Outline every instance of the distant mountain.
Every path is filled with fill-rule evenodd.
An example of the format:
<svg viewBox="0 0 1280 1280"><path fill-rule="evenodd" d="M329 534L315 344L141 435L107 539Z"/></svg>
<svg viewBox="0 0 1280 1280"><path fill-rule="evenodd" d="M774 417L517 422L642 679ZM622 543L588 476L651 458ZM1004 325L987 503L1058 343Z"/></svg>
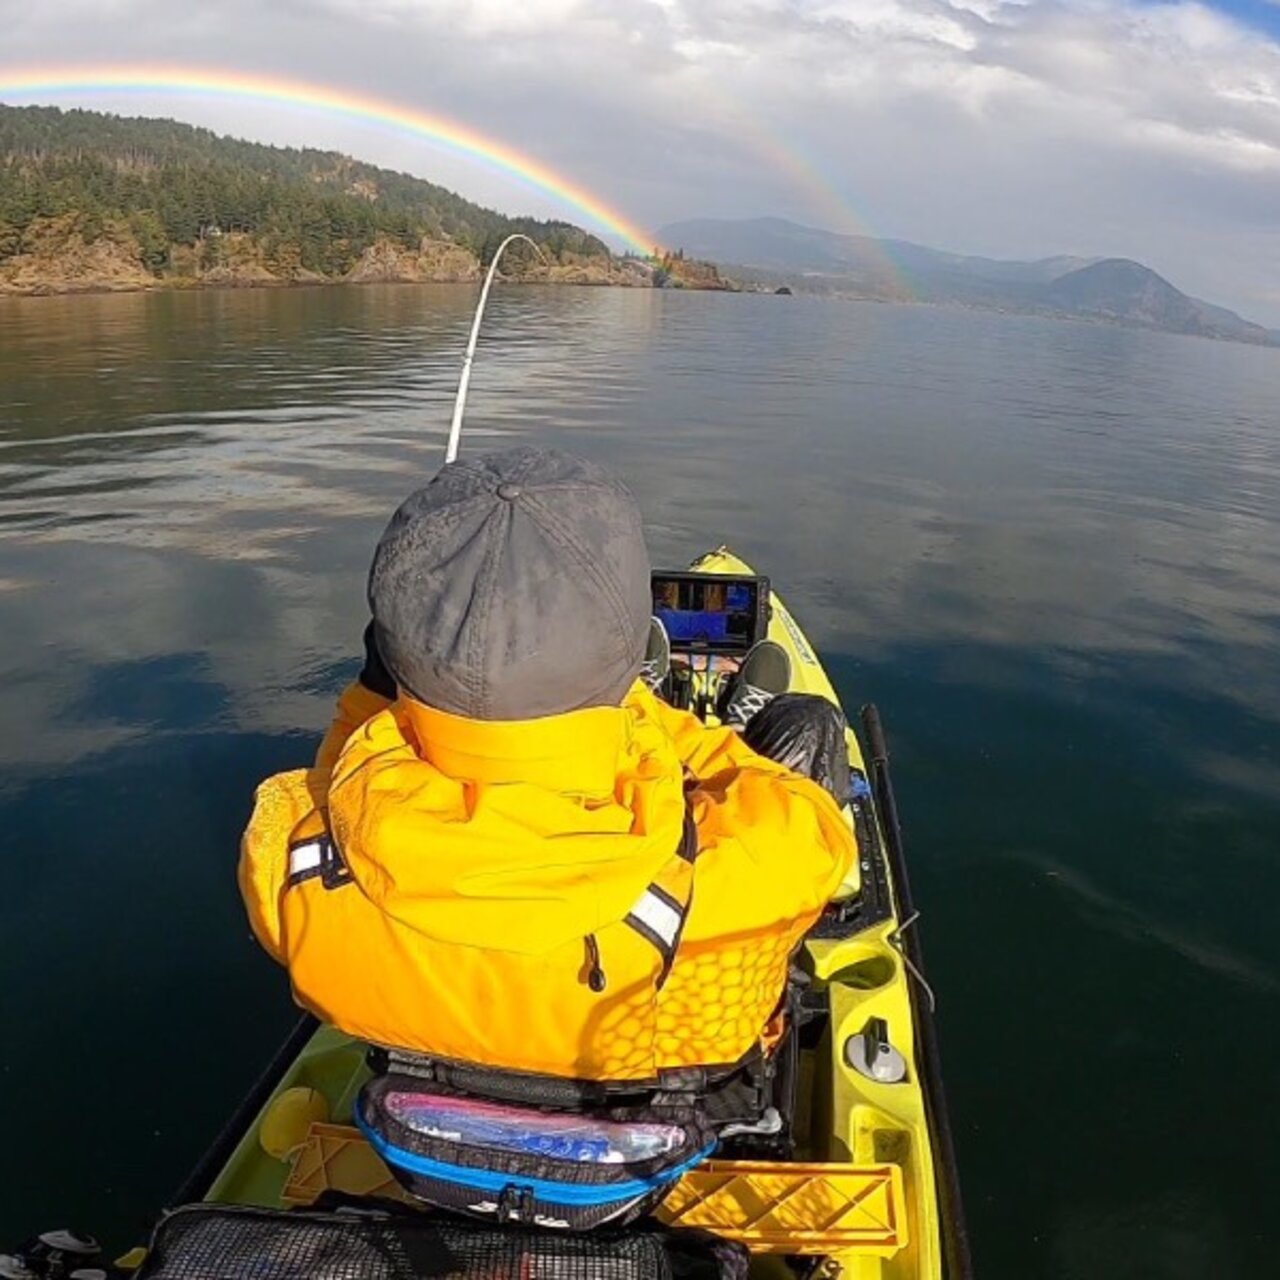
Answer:
<svg viewBox="0 0 1280 1280"><path fill-rule="evenodd" d="M745 220L695 219L670 224L659 231L663 243L698 257L714 255L717 260L765 270L836 275L865 275L873 277L902 271L1006 283L1044 283L1074 269L1090 265L1095 259L1056 257L1033 262L1005 261L950 253L902 241L836 233L770 216Z"/></svg>
<svg viewBox="0 0 1280 1280"><path fill-rule="evenodd" d="M696 219L670 224L659 231L663 244L718 263L749 283L888 300L959 304L1011 311L1090 318L1178 333L1278 346L1280 336L1229 311L1186 295L1149 268L1130 259L1057 256L1033 261L1001 260L950 253L908 242L836 233L773 217L744 220Z"/></svg>
<svg viewBox="0 0 1280 1280"><path fill-rule="evenodd" d="M1274 336L1262 327L1243 319L1238 314L1186 295L1152 270L1129 259L1106 259L1052 280L1043 291L1051 306L1073 314L1095 315L1173 332L1274 345Z"/></svg>

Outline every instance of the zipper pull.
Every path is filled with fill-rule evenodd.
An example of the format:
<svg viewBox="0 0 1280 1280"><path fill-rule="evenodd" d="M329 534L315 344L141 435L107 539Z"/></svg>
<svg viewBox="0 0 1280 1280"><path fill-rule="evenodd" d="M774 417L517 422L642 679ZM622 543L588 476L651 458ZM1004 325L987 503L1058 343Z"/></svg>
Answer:
<svg viewBox="0 0 1280 1280"><path fill-rule="evenodd" d="M600 954L598 944L594 934L588 934L585 938L588 968L587 973L587 984L592 992L598 994L605 990L607 983L606 976L601 964Z"/></svg>

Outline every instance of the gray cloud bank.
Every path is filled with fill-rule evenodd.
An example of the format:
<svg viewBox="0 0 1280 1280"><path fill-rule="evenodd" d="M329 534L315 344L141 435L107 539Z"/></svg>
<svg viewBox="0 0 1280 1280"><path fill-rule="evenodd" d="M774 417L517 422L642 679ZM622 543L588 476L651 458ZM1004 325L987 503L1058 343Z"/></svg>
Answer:
<svg viewBox="0 0 1280 1280"><path fill-rule="evenodd" d="M690 216L776 213L842 230L870 231L960 251L1010 256L1122 254L1144 260L1185 289L1280 326L1280 45L1205 6L1187 3L1147 6L1096 0L634 0L241 0L182 7L151 0L72 1L48 7L0 0L1 66L148 61L213 66L313 80L447 114L537 156L647 226ZM299 109L154 94L59 96L56 101L170 115L266 140L332 145L448 183L501 207L565 214L554 202L468 160L379 128Z"/></svg>

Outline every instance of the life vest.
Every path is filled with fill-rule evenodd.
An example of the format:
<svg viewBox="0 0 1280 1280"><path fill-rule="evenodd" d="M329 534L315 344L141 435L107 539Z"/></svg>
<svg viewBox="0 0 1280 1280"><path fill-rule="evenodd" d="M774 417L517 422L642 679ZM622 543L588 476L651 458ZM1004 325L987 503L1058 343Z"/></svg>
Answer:
<svg viewBox="0 0 1280 1280"><path fill-rule="evenodd" d="M321 1018L368 1042L459 1062L585 1080L649 1080L668 1067L735 1063L758 1044L783 992L790 954L839 884L855 852L850 826L822 788L750 752L730 730L710 730L636 687L623 705L516 723L474 722L400 698L351 732L329 776L323 769L280 774L261 785L241 855L240 884L256 935L289 972L297 1000Z"/></svg>

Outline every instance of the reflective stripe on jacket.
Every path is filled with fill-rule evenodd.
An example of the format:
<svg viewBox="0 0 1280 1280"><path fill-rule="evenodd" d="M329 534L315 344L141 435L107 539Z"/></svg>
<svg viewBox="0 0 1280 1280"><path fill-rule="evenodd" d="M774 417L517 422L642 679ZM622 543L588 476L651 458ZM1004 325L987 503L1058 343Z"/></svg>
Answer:
<svg viewBox="0 0 1280 1280"><path fill-rule="evenodd" d="M588 1079L645 1079L664 1067L734 1063L758 1043L783 991L790 954L840 883L856 852L849 824L825 790L749 750L732 731L707 728L636 685L621 708L593 708L539 720L485 724L438 712L402 697L390 704L356 685L349 689L315 768L273 776L261 785L242 849L238 879L252 926L262 945L289 970L296 998L319 1017L369 1042L487 1066Z"/></svg>

